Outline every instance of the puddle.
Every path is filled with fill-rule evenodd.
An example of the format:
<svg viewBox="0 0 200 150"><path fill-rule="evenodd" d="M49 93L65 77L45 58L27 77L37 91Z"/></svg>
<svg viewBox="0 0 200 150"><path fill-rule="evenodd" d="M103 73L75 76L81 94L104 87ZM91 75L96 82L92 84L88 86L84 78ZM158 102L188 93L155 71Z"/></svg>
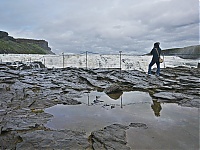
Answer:
<svg viewBox="0 0 200 150"><path fill-rule="evenodd" d="M177 138L182 139L182 136L192 139L187 141L189 141L195 145L198 138L199 126L199 109L195 108L182 107L177 104L173 103L161 103L151 98L148 93L144 92L135 91L129 92L118 93L118 95L106 95L105 93L94 91L90 93L85 93L82 98L77 100L80 101L84 104L78 105L61 105L61 104L45 109L45 113L46 112L51 114L55 116L45 125L48 127L54 129L66 129L82 131L89 133L93 131L98 130L110 124L117 123L125 125L129 125L131 123L143 123L147 124L148 128L147 130L140 130L135 132L132 128L128 130L127 135L127 140L131 141L136 138L137 145L133 142L129 142L131 147L135 146L142 147L143 142L138 139L137 136L145 140L150 140L150 142L146 141L147 147L144 146L143 148L148 148L148 143L151 143L151 145L159 139L154 137L165 137L162 134L166 135L166 140L171 137L173 137L173 134L180 134L180 136L176 136ZM178 141L180 145L181 140L179 140ZM160 148L159 146L154 148ZM178 143L175 142L174 145Z"/></svg>
<svg viewBox="0 0 200 150"><path fill-rule="evenodd" d="M153 111L150 106L153 104L152 99L149 94L150 93L136 91L119 93L114 95L108 95L103 92L92 91L91 93L85 93L82 98L76 99L83 103L80 105L65 105L59 104L49 108L45 109L45 112L52 114L55 117L50 121L48 122L46 126L53 129L70 129L83 131L90 132L104 127L110 124L117 123L123 123L132 121L132 114L128 111L134 112L136 116L139 112L144 115L150 113L153 117ZM135 110L131 110L125 108L129 106Z"/></svg>
<svg viewBox="0 0 200 150"><path fill-rule="evenodd" d="M143 116L143 119L138 119L148 125L148 129L143 130L141 129L131 128L127 130L127 136L128 146L129 146L135 149L181 149L179 150L186 149L184 150L191 149L199 149L199 116L200 116L198 108L182 107L177 104L171 103L161 103L160 105L161 109L159 115L160 116L151 117L151 115Z"/></svg>

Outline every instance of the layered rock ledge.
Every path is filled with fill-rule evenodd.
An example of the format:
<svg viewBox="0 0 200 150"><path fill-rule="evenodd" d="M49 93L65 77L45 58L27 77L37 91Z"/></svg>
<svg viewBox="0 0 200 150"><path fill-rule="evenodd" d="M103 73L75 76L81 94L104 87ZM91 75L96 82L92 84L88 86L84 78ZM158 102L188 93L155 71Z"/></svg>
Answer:
<svg viewBox="0 0 200 150"><path fill-rule="evenodd" d="M118 85L122 91L132 91L137 90L149 92L153 99L156 99L161 102L176 103L184 107L192 107L199 108L200 104L199 94L200 88L200 69L196 68L177 67L175 68L162 68L160 77L153 76L149 77L143 72L135 70L124 71L120 72L119 70L95 69L70 68L58 69L39 68L24 70L12 70L5 65L1 65L0 70L0 146L1 149L131 149L127 146L126 135L126 130L129 128L137 127L145 129L149 126L143 123L133 122L129 126L121 124L113 124L97 131L93 131L88 138L86 132L74 131L69 129L61 130L56 130L50 129L44 126L52 117L52 115L45 113L44 109L58 104L71 105L77 105L81 103L75 99L81 96L84 92L98 89L102 91L114 85Z"/></svg>

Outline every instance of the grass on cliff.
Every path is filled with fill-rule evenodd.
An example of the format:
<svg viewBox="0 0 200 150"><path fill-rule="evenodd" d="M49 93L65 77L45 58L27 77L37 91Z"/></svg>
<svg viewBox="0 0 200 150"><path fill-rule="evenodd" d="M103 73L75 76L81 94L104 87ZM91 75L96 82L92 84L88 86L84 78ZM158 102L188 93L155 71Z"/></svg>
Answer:
<svg viewBox="0 0 200 150"><path fill-rule="evenodd" d="M44 49L35 44L29 43L18 43L13 41L0 39L0 54L5 54L3 53L12 54L47 54L47 50Z"/></svg>

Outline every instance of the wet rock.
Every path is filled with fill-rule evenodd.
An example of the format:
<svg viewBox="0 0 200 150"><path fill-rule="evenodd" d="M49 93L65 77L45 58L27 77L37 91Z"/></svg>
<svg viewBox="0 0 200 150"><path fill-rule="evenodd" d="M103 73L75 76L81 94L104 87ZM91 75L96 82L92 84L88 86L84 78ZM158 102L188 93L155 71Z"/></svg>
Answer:
<svg viewBox="0 0 200 150"><path fill-rule="evenodd" d="M178 75L168 72L163 72L161 71L160 75L166 78L176 78L177 76Z"/></svg>
<svg viewBox="0 0 200 150"><path fill-rule="evenodd" d="M7 113L6 110L2 109L0 111L0 135L1 135L3 127L3 121L4 117Z"/></svg>
<svg viewBox="0 0 200 150"><path fill-rule="evenodd" d="M142 123L130 123L129 127L130 125L130 127L141 128L147 129L148 128L146 124Z"/></svg>
<svg viewBox="0 0 200 150"><path fill-rule="evenodd" d="M200 79L198 77L190 76L179 76L177 79L178 81L179 79L182 86L186 86L188 88L196 88L200 87Z"/></svg>
<svg viewBox="0 0 200 150"><path fill-rule="evenodd" d="M67 95L66 96L62 96L60 99L62 104L67 105L77 105L82 103L72 98L68 98Z"/></svg>
<svg viewBox="0 0 200 150"><path fill-rule="evenodd" d="M112 149L119 149L127 150L131 149L127 146L125 145L127 144L126 139L126 131L128 128L128 126L126 126L118 124L114 124L109 126L108 126L101 130L95 131L91 133L91 134L93 149L96 150L103 149L101 150Z"/></svg>
<svg viewBox="0 0 200 150"><path fill-rule="evenodd" d="M27 63L17 61L15 62L8 62L6 63L8 68L15 70L22 70L31 69L40 68L44 68L46 67L42 64L43 63L38 61L30 62L25 62Z"/></svg>
<svg viewBox="0 0 200 150"><path fill-rule="evenodd" d="M105 89L104 92L107 94L119 92L123 91L122 90L119 85L115 84L114 84L110 86Z"/></svg>
<svg viewBox="0 0 200 150"><path fill-rule="evenodd" d="M19 74L20 77L29 76L33 75L33 73L31 72L23 71L22 70Z"/></svg>
<svg viewBox="0 0 200 150"><path fill-rule="evenodd" d="M20 72L21 71L15 70L9 70L11 69L3 71L2 70L2 74L6 74L11 77L12 76L14 75L14 77L18 77L18 76Z"/></svg>
<svg viewBox="0 0 200 150"><path fill-rule="evenodd" d="M0 132L1 130L0 142L5 139L7 142L3 142L3 148L14 149L17 143L17 149L24 149L28 147L31 142L30 149L47 149L52 147L61 145L61 149L80 149L85 149L89 144L81 141L81 139L85 141L85 136L79 136L79 132L75 133L68 131L49 131L42 126L54 116L47 114L42 111L46 108L59 104L70 105L74 105L81 104L76 99L81 97L85 91L97 90L101 90L102 92L104 88L106 93L116 92L120 94L122 90L126 89L127 91L138 90L149 92L152 97L161 101L173 102L185 107L194 107L199 108L200 103L199 94L199 84L200 70L196 68L191 68L180 67L176 68L161 68L161 77L157 77L155 76L149 77L143 72L132 70L124 71L120 72L116 70L96 69L91 69L89 70L76 68L52 69L43 68L43 69L18 70L4 69L0 70ZM129 149L126 145L126 129L132 127L137 128L146 129L148 125L141 123L132 123L128 126L116 124L108 126L101 130L92 132L93 148L96 149ZM56 136L64 137L64 141ZM19 132L19 134L13 133L14 131ZM75 143L75 148L71 143ZM45 147L41 147L43 143ZM68 135L72 137L71 139Z"/></svg>
<svg viewBox="0 0 200 150"><path fill-rule="evenodd" d="M166 92L158 92L160 93L156 93L153 95L155 98L159 98L164 100L179 101L185 98L185 95L181 93Z"/></svg>
<svg viewBox="0 0 200 150"><path fill-rule="evenodd" d="M17 131L21 130L21 131L33 129L33 128L37 128L39 126L43 126L43 124L47 123L47 121L53 116L49 114L43 112L39 113L32 112L31 110L27 109L17 109L19 110L15 110L7 112L5 116L4 114L4 118L1 123L2 123L3 126L2 131L4 132L13 131Z"/></svg>
<svg viewBox="0 0 200 150"><path fill-rule="evenodd" d="M190 100L184 100L179 102L179 103L181 106L192 107L200 108L200 99L198 98Z"/></svg>
<svg viewBox="0 0 200 150"><path fill-rule="evenodd" d="M87 138L85 137L85 133L80 132L76 131L65 130L51 131L38 130L38 131L29 132L19 136L21 137L23 141L22 142L17 144L16 149L23 150L42 149L66 149L70 150L81 149L86 149L90 147L90 145Z"/></svg>
<svg viewBox="0 0 200 150"><path fill-rule="evenodd" d="M4 132L0 137L0 148L3 150L12 150L16 149L16 144L20 142L22 142L22 140L18 133L16 131L12 131L10 132Z"/></svg>
<svg viewBox="0 0 200 150"><path fill-rule="evenodd" d="M183 91L183 93L188 95L188 94L193 96L195 97L197 97L195 96L200 97L200 91L199 93L200 89L200 88L194 88L192 89L191 89Z"/></svg>
<svg viewBox="0 0 200 150"><path fill-rule="evenodd" d="M200 84L200 82L199 78L195 77L193 77L189 75L190 76L181 76L176 79L179 79L181 83L191 83L191 82L196 84Z"/></svg>
<svg viewBox="0 0 200 150"><path fill-rule="evenodd" d="M164 79L163 84L164 85L173 85L176 84L174 85L180 84L180 82L176 80L168 79Z"/></svg>

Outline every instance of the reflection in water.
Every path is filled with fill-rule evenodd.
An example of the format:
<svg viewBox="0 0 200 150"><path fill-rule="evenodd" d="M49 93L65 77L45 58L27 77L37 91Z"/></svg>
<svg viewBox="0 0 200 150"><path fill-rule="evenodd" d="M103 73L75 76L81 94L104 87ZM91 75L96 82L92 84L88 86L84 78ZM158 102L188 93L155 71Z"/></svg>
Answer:
<svg viewBox="0 0 200 150"><path fill-rule="evenodd" d="M120 101L121 101L120 106L121 106L121 108L123 108L123 103L122 103L122 94L124 93L122 91L120 91L116 93L107 94L110 98L114 100L118 100L120 98ZM111 106L111 109L114 108L114 106ZM121 97L121 98L120 97Z"/></svg>
<svg viewBox="0 0 200 150"><path fill-rule="evenodd" d="M152 110L153 109L155 116L159 117L160 116L160 112L162 109L161 105L159 104L161 103L156 100L153 100L153 104L151 106Z"/></svg>
<svg viewBox="0 0 200 150"><path fill-rule="evenodd" d="M116 100L120 98L120 96L124 93L121 91L116 93L107 94L111 99Z"/></svg>
<svg viewBox="0 0 200 150"><path fill-rule="evenodd" d="M102 105L102 107L107 109L111 108L111 109L115 108L119 106L120 108L124 108L124 106L131 105L149 103L147 104L152 104L152 99L149 94L148 92L133 91L129 92L122 92L122 91L110 94L107 94L103 92L93 91L92 92L88 92L82 97L77 100L83 103L83 104L87 104L88 106L97 105Z"/></svg>
<svg viewBox="0 0 200 150"><path fill-rule="evenodd" d="M122 109L123 107L122 96L123 92L121 91L116 93L107 94L105 95L110 96L108 97L112 100L119 100L120 98L120 105ZM90 106L90 103L92 105L99 104L105 102L102 100L98 100L102 97L98 95L95 95L95 99L90 101L90 95L88 91L87 95L87 100L88 98L87 102L88 101L87 105ZM115 108L116 101L115 104L111 104L111 109ZM104 104L104 106L110 106L110 104Z"/></svg>
<svg viewBox="0 0 200 150"><path fill-rule="evenodd" d="M63 105L59 104L44 110L47 113L51 113L54 117L44 126L53 129L69 129L75 131L83 131L91 134L92 131L96 131L101 129L111 124L118 123L123 125L127 125L131 123L138 123L142 122L149 126L148 130L136 130L130 128L127 132L127 140L129 144L133 145L133 149L139 149L135 143L137 143L142 146L143 144L140 139L144 139L150 143L146 145L148 147L156 143L161 144L152 148L155 149L160 149L163 143L163 139L166 139L167 145L175 144L174 145L180 144L180 141L186 143L184 145L198 145L199 129L199 109L193 108L182 107L176 104L170 103L163 104L157 101L152 99L148 93L144 92L135 91L129 92L123 92L123 93L118 100L112 100L109 96L102 92L93 91L85 94L80 99L82 103L81 105ZM105 101L94 105L90 104L95 100ZM177 134L175 138L170 138L175 135L173 134ZM190 149L190 147L185 147L185 149ZM163 114L160 116L161 109ZM119 105L123 106L123 110ZM137 141L133 143L133 139ZM155 117L155 115L159 116L161 117ZM188 132L182 132L183 130ZM177 140L177 143L173 140ZM102 106L107 105L104 107Z"/></svg>
<svg viewBox="0 0 200 150"><path fill-rule="evenodd" d="M121 108L123 108L122 101L122 94L121 97Z"/></svg>
<svg viewBox="0 0 200 150"><path fill-rule="evenodd" d="M89 95L89 92L87 93L88 99L88 107L90 103Z"/></svg>

